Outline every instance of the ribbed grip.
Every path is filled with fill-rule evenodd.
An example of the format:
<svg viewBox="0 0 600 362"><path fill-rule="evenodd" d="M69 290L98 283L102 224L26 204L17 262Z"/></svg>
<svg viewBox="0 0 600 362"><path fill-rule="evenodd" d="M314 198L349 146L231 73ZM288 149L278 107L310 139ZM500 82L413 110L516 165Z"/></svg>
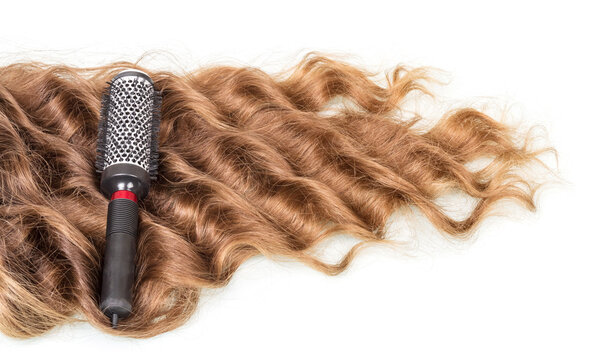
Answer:
<svg viewBox="0 0 600 362"><path fill-rule="evenodd" d="M108 207L107 224L106 234L107 236L113 233L126 233L137 237L138 217L138 206L136 202L125 198L111 200Z"/></svg>
<svg viewBox="0 0 600 362"><path fill-rule="evenodd" d="M101 310L107 315L114 319L116 314L119 318L126 318L131 313L132 289L135 268L134 261L136 250L137 229L138 223L138 204L130 199L115 199L109 203L107 219L106 240L104 259L100 305Z"/></svg>

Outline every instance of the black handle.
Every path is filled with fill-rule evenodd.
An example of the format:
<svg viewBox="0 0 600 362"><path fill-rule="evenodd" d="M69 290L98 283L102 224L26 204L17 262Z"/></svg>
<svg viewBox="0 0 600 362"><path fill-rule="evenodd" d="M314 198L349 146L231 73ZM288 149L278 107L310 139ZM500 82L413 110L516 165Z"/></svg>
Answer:
<svg viewBox="0 0 600 362"><path fill-rule="evenodd" d="M136 250L136 246L138 219L138 206L135 201L125 198L111 200L108 207L106 238L100 302L100 309L112 320L113 328L116 327L118 320L126 317L132 312L132 289L135 268L134 261Z"/></svg>

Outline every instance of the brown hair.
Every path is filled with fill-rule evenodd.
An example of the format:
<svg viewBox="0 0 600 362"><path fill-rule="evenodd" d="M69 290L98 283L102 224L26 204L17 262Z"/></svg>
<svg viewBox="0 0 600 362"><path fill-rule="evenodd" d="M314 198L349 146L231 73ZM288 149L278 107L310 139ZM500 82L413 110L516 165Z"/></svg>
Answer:
<svg viewBox="0 0 600 362"><path fill-rule="evenodd" d="M436 228L451 236L463 236L473 229L495 202L509 197L534 210L533 197L537 184L517 172L538 161L541 150L531 150L527 143L519 144L514 131L474 108L461 108L450 112L428 130L418 131L418 117L402 117L400 103L413 91L425 93L426 70L398 67L386 75L387 85L381 86L372 75L351 65L316 54L309 54L291 71L274 76L250 67L213 66L183 75L151 71L129 63L117 63L98 68L86 69L31 63L0 67L0 330L9 336L28 337L39 335L57 325L82 317L107 333L146 338L182 325L196 308L200 288L224 286L241 263L255 254L289 256L331 275L344 270L362 245L385 240L385 224L392 212L408 206L420 210ZM101 95L108 80L124 68L137 68L150 74L163 96L161 129L159 177L141 206L133 312L115 331L97 305L105 236L107 200L101 193L94 163ZM313 255L312 246L335 233L347 233L362 239L336 264L327 264ZM443 212L435 199L454 190L461 191L478 200L472 212L463 220L455 220ZM469 163L486 157L491 162L473 171Z"/></svg>

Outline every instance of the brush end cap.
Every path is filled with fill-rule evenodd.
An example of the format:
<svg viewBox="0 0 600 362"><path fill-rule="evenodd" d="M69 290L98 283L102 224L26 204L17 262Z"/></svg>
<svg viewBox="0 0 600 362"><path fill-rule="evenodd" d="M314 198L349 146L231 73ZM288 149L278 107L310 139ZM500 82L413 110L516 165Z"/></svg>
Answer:
<svg viewBox="0 0 600 362"><path fill-rule="evenodd" d="M113 78L113 82L118 79L124 77L140 77L146 80L151 84L154 85L154 83L151 78L148 74L140 70L132 68L130 68L124 70L120 72Z"/></svg>

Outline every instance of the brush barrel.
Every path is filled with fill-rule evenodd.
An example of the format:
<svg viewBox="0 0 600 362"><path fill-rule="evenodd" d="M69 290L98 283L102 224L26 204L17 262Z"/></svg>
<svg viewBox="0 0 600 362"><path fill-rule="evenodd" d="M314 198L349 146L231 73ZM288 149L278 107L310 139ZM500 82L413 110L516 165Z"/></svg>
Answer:
<svg viewBox="0 0 600 362"><path fill-rule="evenodd" d="M137 247L136 243L138 230L138 206L137 201L143 199L147 194L150 180L149 175L145 170L137 165L122 163L107 167L102 174L101 183L101 189L103 193L111 198L108 208L106 235L106 242L103 265L102 286L100 300L100 309L113 320L113 326L118 319L126 318L132 312L132 290L135 274L135 257Z"/></svg>

